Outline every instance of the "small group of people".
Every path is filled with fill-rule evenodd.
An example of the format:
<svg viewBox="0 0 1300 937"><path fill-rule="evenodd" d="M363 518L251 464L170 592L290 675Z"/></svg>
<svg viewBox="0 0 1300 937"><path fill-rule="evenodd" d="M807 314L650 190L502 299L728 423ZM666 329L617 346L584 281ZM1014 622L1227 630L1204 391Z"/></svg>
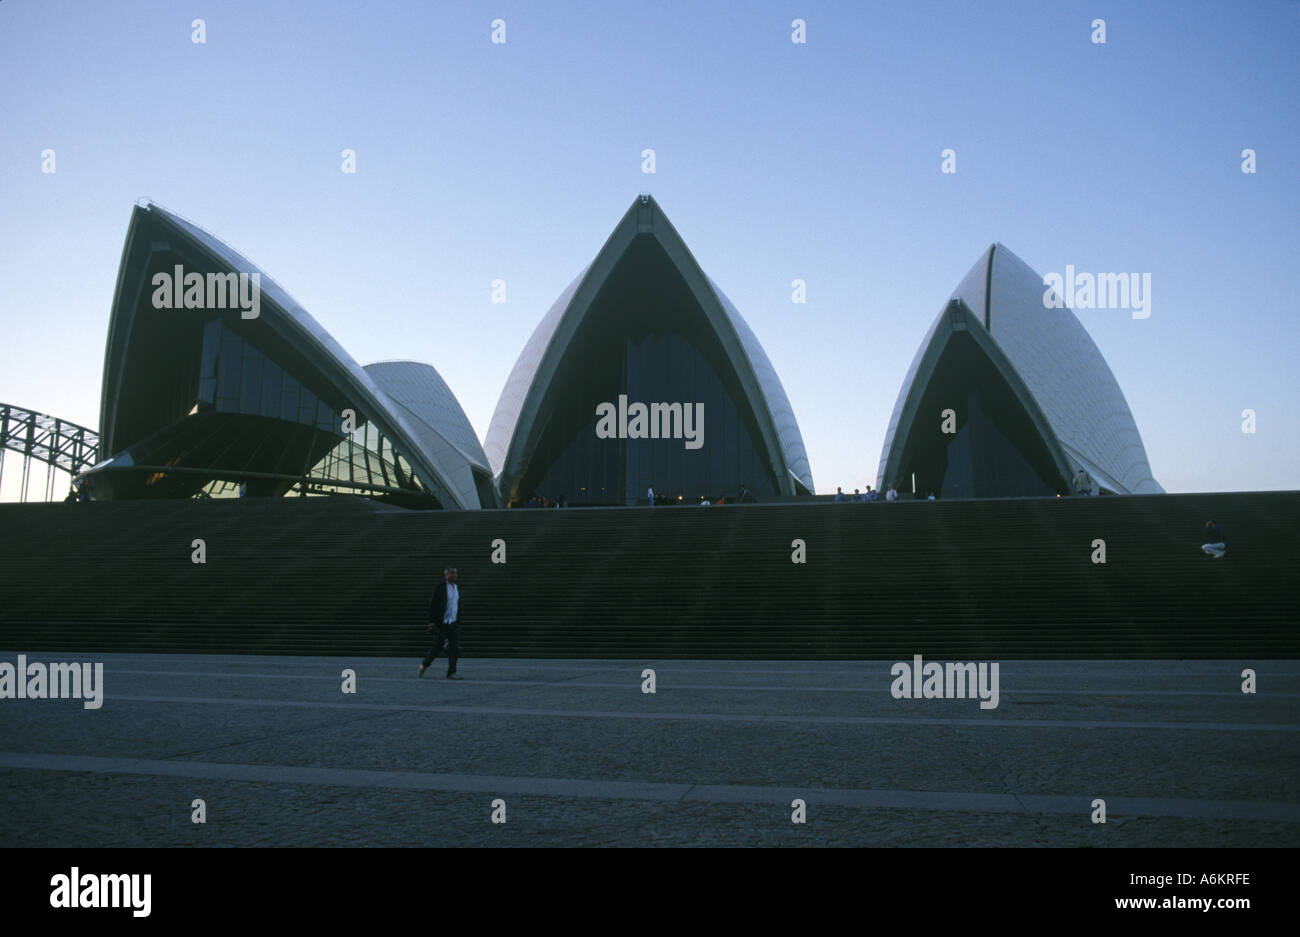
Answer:
<svg viewBox="0 0 1300 937"><path fill-rule="evenodd" d="M523 507L530 508L563 508L567 507L567 499L565 495L561 494L558 498L551 500L543 496L534 495L526 503Z"/></svg>
<svg viewBox="0 0 1300 937"><path fill-rule="evenodd" d="M856 488L851 496L844 493L842 487L838 487L833 501L837 502L860 503L874 502L882 499L880 493L867 484L865 493ZM893 485L889 484L882 500L897 501L899 496Z"/></svg>
<svg viewBox="0 0 1300 937"><path fill-rule="evenodd" d="M741 481L738 485L738 492L733 498L731 503L753 503L757 501L754 495L748 491L747 485ZM707 495L701 495L700 505L722 505L728 503L725 496L721 496L712 502ZM656 504L656 496L653 486L647 488L647 504L652 507Z"/></svg>

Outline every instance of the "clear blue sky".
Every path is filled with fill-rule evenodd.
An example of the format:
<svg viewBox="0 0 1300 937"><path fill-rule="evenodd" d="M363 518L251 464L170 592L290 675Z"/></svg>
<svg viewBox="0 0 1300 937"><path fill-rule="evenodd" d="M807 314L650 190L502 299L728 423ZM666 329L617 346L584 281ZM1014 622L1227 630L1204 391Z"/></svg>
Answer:
<svg viewBox="0 0 1300 937"><path fill-rule="evenodd" d="M297 298L360 362L408 357L434 364L453 389L482 439L514 359L549 305L596 251L638 192L652 192L705 269L741 310L773 360L799 420L819 492L873 483L884 432L905 371L930 321L990 241L1001 241L1038 271L1151 272L1151 318L1113 309L1078 312L1124 389L1158 480L1170 491L1299 488L1296 279L1300 271L1300 2L872 3L848 2L292 2L135 0L125 3L2 0L0 10L0 399L97 427L103 352L115 278L132 203L145 196L195 221L254 260ZM808 304L791 304L790 281L807 281ZM942 149L957 150L957 174L940 173ZM343 148L357 151L357 174L339 172ZM490 283L506 279L508 303L491 304ZM1258 173L1241 173L1242 149L1257 151ZM642 174L640 152L656 149L657 174ZM206 19L206 45L190 41L193 18ZM807 21L807 44L790 42L794 18ZM1241 433L1243 409L1257 411L1257 434ZM489 41L495 17L506 20L506 44ZM1091 42L1093 19L1106 19L1106 45ZM57 173L41 173L44 149L55 149Z"/></svg>

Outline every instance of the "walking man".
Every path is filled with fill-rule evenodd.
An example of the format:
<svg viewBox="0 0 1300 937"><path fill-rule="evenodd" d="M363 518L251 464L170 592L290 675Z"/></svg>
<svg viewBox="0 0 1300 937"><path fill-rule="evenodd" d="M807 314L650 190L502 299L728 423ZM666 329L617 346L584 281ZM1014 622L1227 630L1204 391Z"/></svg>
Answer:
<svg viewBox="0 0 1300 937"><path fill-rule="evenodd" d="M434 643L419 667L418 676L423 677L425 671L437 657L444 641L446 641L448 664L447 679L459 680L464 679L457 674L456 668L459 655L460 613L459 591L457 584L457 571L455 567L449 567L444 569L444 581L439 583L430 602L428 629L434 630Z"/></svg>

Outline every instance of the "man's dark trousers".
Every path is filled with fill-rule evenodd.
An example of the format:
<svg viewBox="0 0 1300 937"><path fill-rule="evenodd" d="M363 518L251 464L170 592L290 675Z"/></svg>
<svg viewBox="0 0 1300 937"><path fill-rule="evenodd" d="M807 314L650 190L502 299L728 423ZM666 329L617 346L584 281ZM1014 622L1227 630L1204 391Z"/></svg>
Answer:
<svg viewBox="0 0 1300 937"><path fill-rule="evenodd" d="M437 657L444 639L447 643L447 654L449 665L447 673L450 675L455 673L459 654L459 644L460 622L441 624L435 632L435 639L432 647L422 662L422 666L427 669Z"/></svg>

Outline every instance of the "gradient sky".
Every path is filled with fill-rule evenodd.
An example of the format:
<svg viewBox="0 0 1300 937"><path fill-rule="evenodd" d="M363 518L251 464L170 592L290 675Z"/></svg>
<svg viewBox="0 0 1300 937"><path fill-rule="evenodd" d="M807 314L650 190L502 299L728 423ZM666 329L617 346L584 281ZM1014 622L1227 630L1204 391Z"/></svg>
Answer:
<svg viewBox="0 0 1300 937"><path fill-rule="evenodd" d="M439 369L482 439L511 366L546 309L595 253L638 193L652 192L705 270L739 308L768 352L798 417L819 492L873 484L885 430L905 372L931 320L989 243L1000 240L1037 271L1150 272L1151 317L1135 321L1126 309L1077 311L1125 391L1157 478L1170 492L1299 488L1296 292L1287 285L1300 274L1300 3L962 2L397 2L299 3L234 0L135 0L125 3L2 0L0 21L0 400L97 427L103 354L114 284L132 204L145 197L194 221L248 256L287 289L359 362L412 357ZM19 457L9 456L2 495L12 499ZM957 174L940 173L942 149L957 150ZM492 279L506 279L508 303L490 302ZM340 172L342 149L357 151L357 174ZM807 281L807 304L791 303L792 279ZM790 42L794 18L807 21L807 44ZM1241 172L1243 148L1257 151L1258 173ZM206 20L207 44L191 42L191 20ZM505 45L489 41L495 17L507 21ZM1106 45L1091 42L1093 19L1106 19ZM640 171L645 147L656 149L657 173ZM57 173L41 173L43 149L55 149ZM1257 411L1257 433L1242 433L1243 409Z"/></svg>

